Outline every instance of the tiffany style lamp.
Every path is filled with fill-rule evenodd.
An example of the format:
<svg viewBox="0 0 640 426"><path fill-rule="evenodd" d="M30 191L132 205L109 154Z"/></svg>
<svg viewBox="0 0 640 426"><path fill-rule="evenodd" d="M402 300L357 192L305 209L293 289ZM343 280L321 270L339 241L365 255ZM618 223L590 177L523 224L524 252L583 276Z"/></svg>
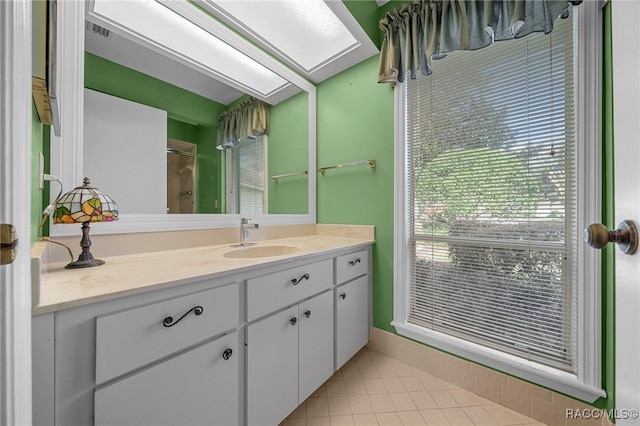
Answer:
<svg viewBox="0 0 640 426"><path fill-rule="evenodd" d="M80 268L97 266L105 263L103 260L95 259L90 251L91 243L89 236L89 222L110 222L118 219L118 212L116 204L110 197L91 185L89 178L85 177L82 186L78 187L60 197L55 206L54 223L59 224L63 224L82 223L82 239L80 243L82 251L77 260L66 265L65 268Z"/></svg>

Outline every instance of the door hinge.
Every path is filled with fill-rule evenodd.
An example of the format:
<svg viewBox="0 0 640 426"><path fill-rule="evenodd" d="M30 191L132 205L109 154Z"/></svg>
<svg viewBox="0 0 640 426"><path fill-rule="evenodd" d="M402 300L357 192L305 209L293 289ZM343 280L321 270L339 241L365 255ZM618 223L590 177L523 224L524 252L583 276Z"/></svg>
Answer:
<svg viewBox="0 0 640 426"><path fill-rule="evenodd" d="M16 256L17 251L18 243L17 233L14 226L9 224L0 224L0 265L4 265L11 264L14 260Z"/></svg>

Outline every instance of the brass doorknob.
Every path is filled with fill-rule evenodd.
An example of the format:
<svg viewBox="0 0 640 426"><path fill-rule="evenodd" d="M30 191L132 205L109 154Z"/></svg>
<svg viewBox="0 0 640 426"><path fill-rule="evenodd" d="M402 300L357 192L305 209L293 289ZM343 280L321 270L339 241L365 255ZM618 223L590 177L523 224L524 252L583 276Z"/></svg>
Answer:
<svg viewBox="0 0 640 426"><path fill-rule="evenodd" d="M618 225L618 229L611 231L601 224L592 224L585 228L584 233L584 239L587 244L596 249L602 249L610 242L618 244L621 251L626 254L630 255L635 254L638 248L638 233L637 228L634 222L630 220L624 220Z"/></svg>

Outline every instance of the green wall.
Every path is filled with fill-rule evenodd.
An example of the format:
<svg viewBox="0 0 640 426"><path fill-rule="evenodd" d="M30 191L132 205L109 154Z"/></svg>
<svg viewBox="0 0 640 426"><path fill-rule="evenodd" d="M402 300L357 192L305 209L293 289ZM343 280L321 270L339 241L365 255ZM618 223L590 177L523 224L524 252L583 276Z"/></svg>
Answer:
<svg viewBox="0 0 640 426"><path fill-rule="evenodd" d="M308 103L308 95L305 91L276 105L270 107L269 119L268 152L268 163L267 167L268 183L268 214L308 214L308 177L304 175L294 176L282 179L276 183L270 176L297 172L307 170L309 154L308 145L309 136Z"/></svg>
<svg viewBox="0 0 640 426"><path fill-rule="evenodd" d="M38 240L38 227L39 223L42 218L42 214L44 207L43 203L44 191L39 189L39 154L44 152L44 125L40 123L38 115L34 104L32 104L32 150L31 173L32 190L31 191L31 234L30 238L31 246ZM46 187L51 183L45 183Z"/></svg>
<svg viewBox="0 0 640 426"><path fill-rule="evenodd" d="M393 204L394 197L393 136L393 90L389 84L377 84L378 57L375 56L319 84L317 90L317 112L318 132L317 162L319 166L376 158L377 164L374 169L366 165L329 171L323 176L318 173L317 192L317 223L367 224L376 226L376 243L373 248L373 322L375 327L394 332L390 324L393 313Z"/></svg>

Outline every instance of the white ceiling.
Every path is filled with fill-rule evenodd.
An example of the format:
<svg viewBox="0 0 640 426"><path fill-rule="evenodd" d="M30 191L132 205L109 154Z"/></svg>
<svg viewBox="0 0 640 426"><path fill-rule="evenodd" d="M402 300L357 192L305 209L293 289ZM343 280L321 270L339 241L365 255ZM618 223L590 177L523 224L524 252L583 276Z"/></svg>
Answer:
<svg viewBox="0 0 640 426"><path fill-rule="evenodd" d="M213 14L236 29L243 35L311 81L317 83L377 53L375 47L341 1L305 0L267 0L227 1L195 0L205 11L184 0L159 1L147 0L125 1L94 0L88 9L87 20L109 30L109 37L94 31L93 25L87 24L85 47L87 51L226 105L246 93L273 104L301 91L282 77L217 38L220 31L229 31L206 12ZM310 12L316 21L322 21L323 26L314 26L311 19L302 15L304 11ZM312 28L319 28L324 38L313 32ZM295 8L293 3L300 3L308 7Z"/></svg>

